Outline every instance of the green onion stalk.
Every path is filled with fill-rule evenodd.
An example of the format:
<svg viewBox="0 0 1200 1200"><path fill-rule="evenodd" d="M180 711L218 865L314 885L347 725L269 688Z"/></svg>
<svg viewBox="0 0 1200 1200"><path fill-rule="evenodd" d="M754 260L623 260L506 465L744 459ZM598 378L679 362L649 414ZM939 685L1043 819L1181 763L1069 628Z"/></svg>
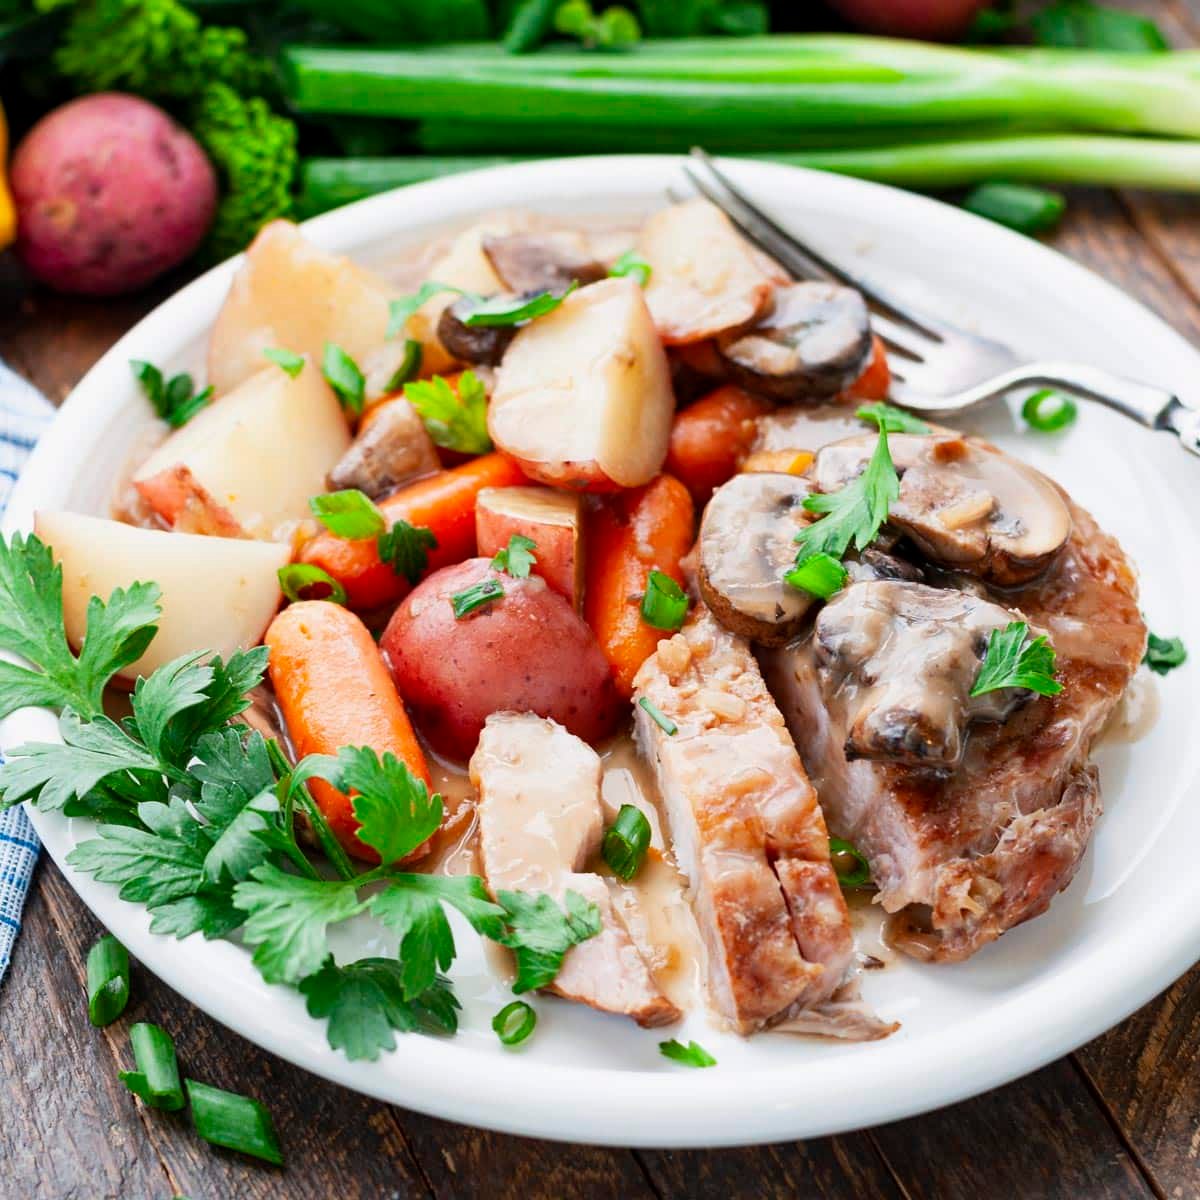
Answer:
<svg viewBox="0 0 1200 1200"><path fill-rule="evenodd" d="M912 188L954 187L997 179L1105 186L1128 186L1184 192L1200 192L1200 142L1077 134L1040 134L1021 137L923 143L752 155L759 160L819 169ZM470 156L461 155L355 159L312 158L303 162L297 210L305 218L372 194L481 167L524 161L520 156Z"/></svg>
<svg viewBox="0 0 1200 1200"><path fill-rule="evenodd" d="M988 51L848 35L791 35L740 39L736 47L715 55L711 41L649 41L617 55L552 47L529 55L507 56L498 47L469 44L415 50L293 45L282 52L287 97L300 112L443 121L477 121L482 112L494 123L642 127L651 113L655 125L703 138L756 129L791 130L936 125L952 138L954 127L989 122L1045 122L1058 128L1200 137L1200 52L1142 54L1033 50Z"/></svg>

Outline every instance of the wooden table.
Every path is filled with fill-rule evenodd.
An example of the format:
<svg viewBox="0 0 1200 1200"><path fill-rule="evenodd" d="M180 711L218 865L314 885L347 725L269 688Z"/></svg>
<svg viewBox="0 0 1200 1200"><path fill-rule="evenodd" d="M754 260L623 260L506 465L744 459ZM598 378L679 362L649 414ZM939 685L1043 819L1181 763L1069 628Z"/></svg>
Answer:
<svg viewBox="0 0 1200 1200"><path fill-rule="evenodd" d="M463 1197L522 1200L771 1197L1012 1199L1121 1197L1200 1198L1200 967L1107 1035L1029 1077L950 1109L864 1132L762 1148L705 1152L637 1151L561 1145L487 1133L380 1104L323 1082L268 1055L203 1015L141 968L135 968L134 995L126 1018L107 1030L92 1030L85 1016L84 957L99 928L50 862L42 861L8 977L0 992L0 1194L22 1200L154 1200L183 1194L195 1200ZM1092 191L1071 196L1069 215L1052 243L1143 301L1200 344L1200 201ZM115 1072L132 1065L126 1030L132 1020L160 1021L176 1036L182 1062L212 1084L255 1093L269 1103L282 1135L289 1166L282 1173L209 1148L192 1136L185 1119L147 1113L126 1093ZM99 354L173 285L134 300L98 304L25 294L0 271L0 355L59 402ZM1200 42L1200 25L1182 5L1162 5L1174 33Z"/></svg>

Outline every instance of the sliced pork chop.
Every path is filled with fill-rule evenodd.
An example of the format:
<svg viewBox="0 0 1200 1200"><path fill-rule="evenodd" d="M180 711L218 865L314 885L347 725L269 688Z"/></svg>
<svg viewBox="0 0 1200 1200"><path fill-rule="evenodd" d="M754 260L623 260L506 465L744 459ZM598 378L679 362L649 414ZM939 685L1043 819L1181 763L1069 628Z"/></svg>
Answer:
<svg viewBox="0 0 1200 1200"><path fill-rule="evenodd" d="M1022 587L991 591L990 597L1048 635L1057 652L1057 676L1064 689L1055 697L1035 696L1011 714L973 724L959 762L953 770L855 756L854 707L839 703L833 691L845 677L820 662L812 633L781 649L763 650L760 657L770 686L817 787L831 832L852 841L869 859L883 908L899 914L894 942L913 956L941 961L962 960L1012 926L1042 913L1075 874L1101 809L1097 772L1086 763L1092 744L1128 684L1144 652L1146 630L1138 608L1135 574L1117 542L1098 528L1092 517L1066 499L1073 527L1063 549L1044 575ZM919 715L927 702L924 677L914 671L908 707ZM906 707L895 692L903 682L892 678L887 682L896 710ZM873 584L856 582L839 604Z"/></svg>
<svg viewBox="0 0 1200 1200"><path fill-rule="evenodd" d="M638 745L654 768L668 815L677 858L690 883L694 910L708 949L709 990L714 1006L739 1032L748 1033L803 1011L812 1015L806 1031L860 1039L882 1036L893 1029L864 1011L858 1020L845 1020L845 1008L838 1006L838 1019L821 1024L822 1008L836 997L842 1000L854 949L847 908L830 861L827 831L813 790L746 641L724 629L701 605L680 633L663 642L635 676ZM650 714L657 710L667 728Z"/></svg>
<svg viewBox="0 0 1200 1200"><path fill-rule="evenodd" d="M631 1016L642 1026L658 1026L679 1020L680 1012L660 990L612 902L605 880L584 868L599 847L603 830L601 798L601 762L596 752L557 723L531 714L500 713L489 716L469 766L470 777L479 794L480 850L485 880L493 895L505 889L548 894L560 903L569 889L597 905L604 925L600 933L568 951L551 991L607 1012Z"/></svg>

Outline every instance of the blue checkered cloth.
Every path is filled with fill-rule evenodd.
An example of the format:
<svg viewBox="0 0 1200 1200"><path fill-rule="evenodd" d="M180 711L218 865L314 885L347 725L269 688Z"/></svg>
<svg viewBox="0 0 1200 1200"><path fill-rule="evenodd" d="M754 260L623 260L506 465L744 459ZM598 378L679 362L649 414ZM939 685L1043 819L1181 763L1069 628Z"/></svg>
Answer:
<svg viewBox="0 0 1200 1200"><path fill-rule="evenodd" d="M39 392L0 363L0 513L4 508L21 469L53 413L51 405ZM18 807L0 813L0 980L8 967L12 948L19 930L22 911L41 845L23 809Z"/></svg>

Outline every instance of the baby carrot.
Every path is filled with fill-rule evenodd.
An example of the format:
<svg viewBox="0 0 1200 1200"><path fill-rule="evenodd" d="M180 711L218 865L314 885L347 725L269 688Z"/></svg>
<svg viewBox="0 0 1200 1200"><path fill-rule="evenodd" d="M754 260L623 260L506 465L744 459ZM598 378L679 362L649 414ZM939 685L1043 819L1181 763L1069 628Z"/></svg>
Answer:
<svg viewBox="0 0 1200 1200"><path fill-rule="evenodd" d="M339 605L323 601L301 601L283 610L269 626L264 641L270 651L268 673L298 757L312 753L335 754L343 746L368 746L380 755L388 751L405 763L416 777L431 785L425 756L373 638L358 617ZM322 779L312 779L308 786L333 832L348 853L367 861L378 861L375 852L356 837L358 825L349 798Z"/></svg>
<svg viewBox="0 0 1200 1200"><path fill-rule="evenodd" d="M625 697L632 695L632 680L642 663L668 633L645 623L639 610L650 570L656 568L682 584L681 560L692 545L694 534L694 508L687 489L675 478L662 474L645 487L624 493L597 507L589 519L584 615L610 664L617 690Z"/></svg>
<svg viewBox="0 0 1200 1200"><path fill-rule="evenodd" d="M736 473L741 459L749 450L755 434L755 418L774 406L732 384L711 392L677 414L672 427L665 470L684 484L698 506L706 503L713 491Z"/></svg>
<svg viewBox="0 0 1200 1200"><path fill-rule="evenodd" d="M838 398L847 401L854 400L863 401L887 399L890 385L890 371L887 360L885 347L876 334L872 341L872 353L863 374Z"/></svg>
<svg viewBox="0 0 1200 1200"><path fill-rule="evenodd" d="M470 558L475 552L475 499L482 488L508 486L528 482L518 466L504 455L492 452L404 487L377 504L390 525L400 520L431 530L439 545L429 553L428 571ZM345 587L350 607L365 611L399 600L411 589L408 581L388 564L380 561L376 539L348 540L327 532L317 536L301 550L300 561L318 566Z"/></svg>

